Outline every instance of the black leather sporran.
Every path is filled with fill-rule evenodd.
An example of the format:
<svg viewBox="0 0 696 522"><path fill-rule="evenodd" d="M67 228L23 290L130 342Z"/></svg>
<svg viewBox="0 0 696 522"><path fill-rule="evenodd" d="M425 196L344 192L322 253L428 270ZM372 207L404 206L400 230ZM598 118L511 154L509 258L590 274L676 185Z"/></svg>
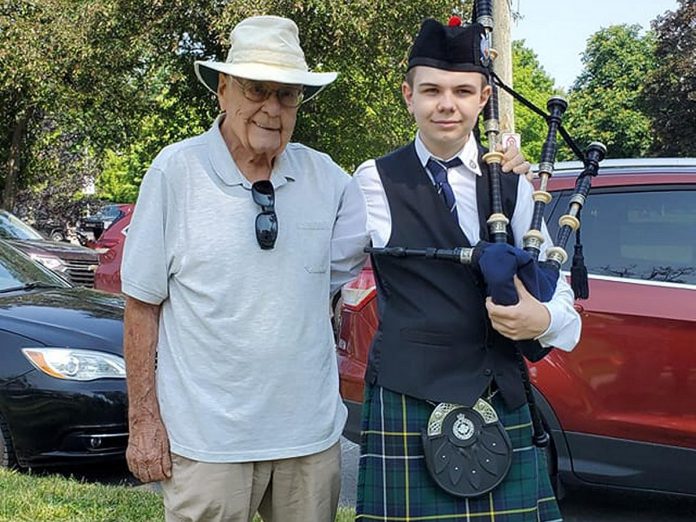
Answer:
<svg viewBox="0 0 696 522"><path fill-rule="evenodd" d="M452 495L460 497L476 497L487 493L496 487L505 477L509 470L512 459L512 445L507 434L491 404L480 398L472 408L450 403L442 403L436 406L430 417L427 428L423 430L422 436L425 458L428 470L437 485Z"/></svg>

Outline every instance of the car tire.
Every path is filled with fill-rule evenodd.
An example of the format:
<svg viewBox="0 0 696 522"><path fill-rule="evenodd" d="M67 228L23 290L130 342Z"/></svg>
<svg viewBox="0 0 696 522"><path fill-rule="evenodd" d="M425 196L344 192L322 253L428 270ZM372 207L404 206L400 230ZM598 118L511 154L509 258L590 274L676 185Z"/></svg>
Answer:
<svg viewBox="0 0 696 522"><path fill-rule="evenodd" d="M63 232L59 231L53 231L50 235L50 239L53 241L57 241L58 242L67 240Z"/></svg>
<svg viewBox="0 0 696 522"><path fill-rule="evenodd" d="M334 295L332 299L331 310L331 320L335 343L338 343L339 339L342 321L342 316L341 314L343 303L341 292L339 291Z"/></svg>
<svg viewBox="0 0 696 522"><path fill-rule="evenodd" d="M4 418L0 414L0 468L16 468L17 464L16 457L8 426Z"/></svg>

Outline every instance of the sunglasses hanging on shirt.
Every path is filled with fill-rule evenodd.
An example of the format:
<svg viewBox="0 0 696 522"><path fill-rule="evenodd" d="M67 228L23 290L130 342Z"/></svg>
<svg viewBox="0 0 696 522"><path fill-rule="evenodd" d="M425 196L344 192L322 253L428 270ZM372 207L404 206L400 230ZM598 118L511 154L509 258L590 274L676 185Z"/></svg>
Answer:
<svg viewBox="0 0 696 522"><path fill-rule="evenodd" d="M277 216L275 212L275 193L272 183L268 180L260 180L252 184L251 191L254 202L261 207L262 211L256 216L255 226L256 238L260 248L266 250L273 249L278 235L278 223Z"/></svg>

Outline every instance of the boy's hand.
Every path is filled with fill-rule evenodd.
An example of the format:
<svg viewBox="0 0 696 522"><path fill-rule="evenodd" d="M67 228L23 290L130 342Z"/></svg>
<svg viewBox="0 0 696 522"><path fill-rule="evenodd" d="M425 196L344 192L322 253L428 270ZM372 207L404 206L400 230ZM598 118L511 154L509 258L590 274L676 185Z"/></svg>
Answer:
<svg viewBox="0 0 696 522"><path fill-rule="evenodd" d="M510 306L496 305L489 296L486 300L486 306L493 328L506 337L513 340L535 339L547 330L551 321L551 317L547 308L530 293L518 277L514 275L514 282L519 298L519 303Z"/></svg>
<svg viewBox="0 0 696 522"><path fill-rule="evenodd" d="M500 143L497 147L498 151L503 152L503 159L501 165L502 172L513 172L520 175L525 175L530 181L533 175L531 171L531 164L527 161L525 159L515 144L508 145L505 151Z"/></svg>

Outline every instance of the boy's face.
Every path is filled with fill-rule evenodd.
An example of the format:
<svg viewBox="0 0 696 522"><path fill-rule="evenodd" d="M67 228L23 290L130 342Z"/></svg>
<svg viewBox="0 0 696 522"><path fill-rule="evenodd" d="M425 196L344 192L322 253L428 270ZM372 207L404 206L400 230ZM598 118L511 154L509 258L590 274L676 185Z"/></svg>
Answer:
<svg viewBox="0 0 696 522"><path fill-rule="evenodd" d="M432 153L444 159L448 159L462 149L476 123L478 115L486 103L491 92L490 86L484 84L483 77L480 73L470 72L454 72L423 66L416 66L413 71L413 85L403 82L402 93L408 109L415 119L424 143Z"/></svg>

